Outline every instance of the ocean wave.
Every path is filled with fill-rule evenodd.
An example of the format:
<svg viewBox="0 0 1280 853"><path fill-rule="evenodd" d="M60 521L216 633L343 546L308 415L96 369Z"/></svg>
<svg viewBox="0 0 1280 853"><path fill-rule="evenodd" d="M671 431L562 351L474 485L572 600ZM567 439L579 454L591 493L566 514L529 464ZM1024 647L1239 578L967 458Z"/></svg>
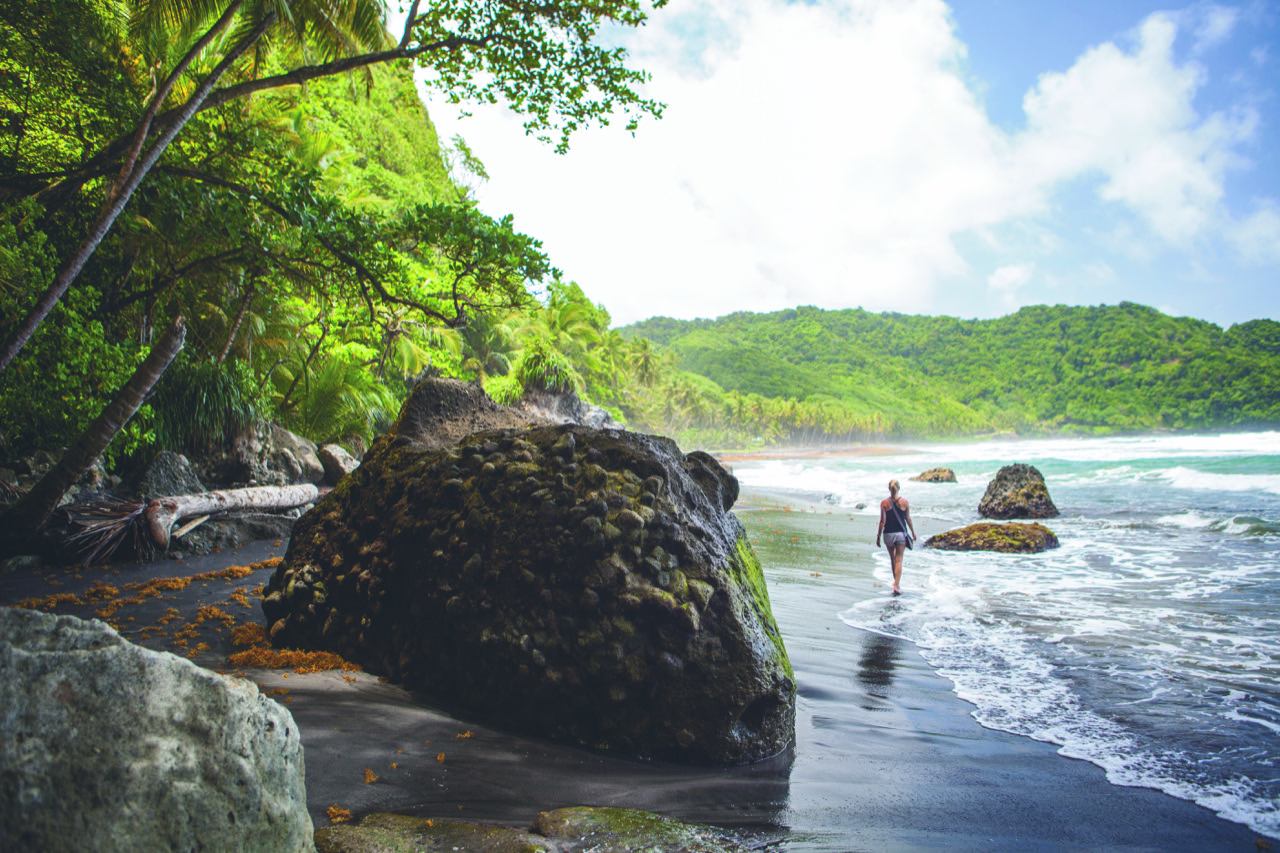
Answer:
<svg viewBox="0 0 1280 853"><path fill-rule="evenodd" d="M1268 702L1280 648L1270 613L1256 610L1257 593L1275 588L1277 566L1262 553L1250 559L1206 559L1200 552L1081 536L1049 554L1030 556L917 552L912 555L908 583L920 593L886 603L881 597L857 603L838 617L848 625L913 641L925 659L953 683L956 694L976 706L973 715L983 726L1059 745L1059 753L1101 766L1113 784L1154 788L1197 803L1261 833L1280 837L1275 780L1256 776L1256 754L1280 720ZM1193 533L1225 528L1239 519L1189 512L1174 514L1161 523ZM878 554L874 578L887 583L888 562ZM1237 744L1241 758L1216 748L1224 742ZM1193 598L1208 602L1188 610L1175 602ZM1229 536L1222 547L1240 549L1239 540Z"/></svg>
<svg viewBox="0 0 1280 853"><path fill-rule="evenodd" d="M1183 466L1180 466L1153 473L1166 480L1175 488L1202 491L1263 492L1280 495L1280 474L1234 474L1209 472Z"/></svg>

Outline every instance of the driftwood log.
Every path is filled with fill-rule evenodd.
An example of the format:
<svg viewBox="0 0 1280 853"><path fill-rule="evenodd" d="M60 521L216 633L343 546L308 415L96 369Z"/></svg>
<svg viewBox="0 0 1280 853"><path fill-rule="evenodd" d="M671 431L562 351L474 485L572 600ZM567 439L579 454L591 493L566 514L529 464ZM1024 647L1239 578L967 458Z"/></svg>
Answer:
<svg viewBox="0 0 1280 853"><path fill-rule="evenodd" d="M145 515L148 530L153 541L162 549L168 549L173 524L181 519L231 510L279 511L315 502L320 496L320 489L311 483L286 486L269 486L217 491L153 499L148 505Z"/></svg>

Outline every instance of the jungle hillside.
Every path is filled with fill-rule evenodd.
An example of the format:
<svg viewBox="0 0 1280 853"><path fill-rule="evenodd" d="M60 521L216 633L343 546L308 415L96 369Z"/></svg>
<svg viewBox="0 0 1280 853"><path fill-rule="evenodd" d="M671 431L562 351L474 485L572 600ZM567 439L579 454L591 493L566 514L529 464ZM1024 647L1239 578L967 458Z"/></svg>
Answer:
<svg viewBox="0 0 1280 853"><path fill-rule="evenodd" d="M1280 423L1280 323L1262 318L1223 329L1205 321L1167 316L1149 307L1124 302L1113 306L1031 306L997 319L977 320L804 307L765 314L737 313L714 320L681 321L658 317L622 329L629 338L648 341L697 380L732 423L755 424L761 438L804 443L884 437L948 437L1012 431L1023 435L1104 434L1120 431L1193 430L1270 427Z"/></svg>

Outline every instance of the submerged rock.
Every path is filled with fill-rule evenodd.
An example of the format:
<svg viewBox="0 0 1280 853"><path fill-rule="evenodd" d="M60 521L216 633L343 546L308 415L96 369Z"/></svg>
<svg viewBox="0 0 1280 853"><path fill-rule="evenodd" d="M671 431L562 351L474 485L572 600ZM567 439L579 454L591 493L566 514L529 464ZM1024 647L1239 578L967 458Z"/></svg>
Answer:
<svg viewBox="0 0 1280 853"><path fill-rule="evenodd" d="M927 470L916 476L909 478L911 481L937 483L955 483L957 480L953 470L945 467L936 467Z"/></svg>
<svg viewBox="0 0 1280 853"><path fill-rule="evenodd" d="M563 853L588 853L592 851L683 851L690 853L747 853L747 849L709 828L674 820L652 813L632 809L572 807L540 813L531 828L534 833L558 843Z"/></svg>
<svg viewBox="0 0 1280 853"><path fill-rule="evenodd" d="M476 433L456 445L437 449L412 437L419 414L402 417L369 451L361 465L297 523L285 560L270 579L263 607L275 646L330 650L413 688L428 691L497 724L588 746L699 763L744 763L774 755L790 744L794 729L795 680L771 610L761 568L738 519L727 511L738 495L737 481L705 453L682 454L670 439L568 425Z"/></svg>
<svg viewBox="0 0 1280 853"><path fill-rule="evenodd" d="M1024 464L1015 464L1001 468L990 482L979 504L978 510L980 517L1001 519L1024 518L1053 518L1060 514L1049 495L1043 476L1035 467Z"/></svg>
<svg viewBox="0 0 1280 853"><path fill-rule="evenodd" d="M219 676L178 657L133 646L101 622L0 607L0 708L3 714L0 745L0 848L15 851L115 851L184 850L227 851L311 851L312 825L306 806L302 747L297 726L285 708L261 695L251 682Z"/></svg>
<svg viewBox="0 0 1280 853"><path fill-rule="evenodd" d="M988 551L1006 553L1037 553L1059 547L1060 543L1052 531L1040 524L980 522L972 525L932 536L924 542L924 547L952 551Z"/></svg>
<svg viewBox="0 0 1280 853"><path fill-rule="evenodd" d="M445 820L389 814L371 814L357 825L337 824L319 829L314 836L318 853L417 853L421 851L456 851L460 853L589 853L593 851L613 853L748 853L746 848L711 829L632 809L575 807L540 813L530 831L454 820Z"/></svg>

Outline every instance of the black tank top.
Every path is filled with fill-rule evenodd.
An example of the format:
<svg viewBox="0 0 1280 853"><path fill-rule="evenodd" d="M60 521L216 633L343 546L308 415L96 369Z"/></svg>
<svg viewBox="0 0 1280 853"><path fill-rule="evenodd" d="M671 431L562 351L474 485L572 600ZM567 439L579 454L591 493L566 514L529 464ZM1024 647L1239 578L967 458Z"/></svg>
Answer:
<svg viewBox="0 0 1280 853"><path fill-rule="evenodd" d="M890 506L886 510L886 520L883 533L897 533L906 532L902 524L899 520L900 509L896 513L893 508L896 506L896 499L890 499Z"/></svg>

